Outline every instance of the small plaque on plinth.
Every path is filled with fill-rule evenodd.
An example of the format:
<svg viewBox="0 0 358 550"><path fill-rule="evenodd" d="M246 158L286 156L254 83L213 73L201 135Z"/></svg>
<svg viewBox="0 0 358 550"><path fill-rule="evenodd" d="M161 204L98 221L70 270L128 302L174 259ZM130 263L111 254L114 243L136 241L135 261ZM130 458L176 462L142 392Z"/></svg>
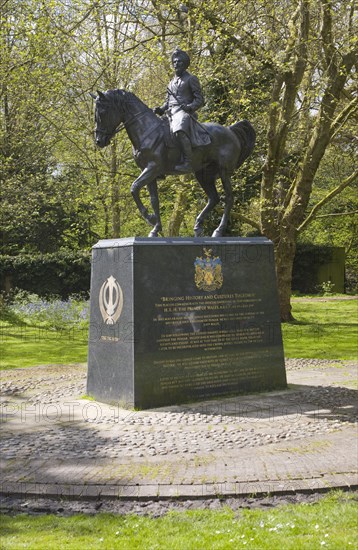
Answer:
<svg viewBox="0 0 358 550"><path fill-rule="evenodd" d="M87 393L99 401L118 404L122 407L144 409L243 393L268 391L287 387L286 381L273 248L272 242L264 238L140 238L101 241L93 247Z"/></svg>

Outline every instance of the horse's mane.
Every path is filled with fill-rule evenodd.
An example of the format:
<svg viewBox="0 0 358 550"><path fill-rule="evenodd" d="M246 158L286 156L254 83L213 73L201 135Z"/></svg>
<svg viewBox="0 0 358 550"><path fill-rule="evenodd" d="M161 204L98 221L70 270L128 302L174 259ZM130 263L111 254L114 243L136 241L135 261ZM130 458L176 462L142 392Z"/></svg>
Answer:
<svg viewBox="0 0 358 550"><path fill-rule="evenodd" d="M106 99L114 103L119 106L122 110L130 113L134 106L138 105L147 110L151 111L151 109L141 100L133 93L129 91L122 89L112 89L105 92Z"/></svg>

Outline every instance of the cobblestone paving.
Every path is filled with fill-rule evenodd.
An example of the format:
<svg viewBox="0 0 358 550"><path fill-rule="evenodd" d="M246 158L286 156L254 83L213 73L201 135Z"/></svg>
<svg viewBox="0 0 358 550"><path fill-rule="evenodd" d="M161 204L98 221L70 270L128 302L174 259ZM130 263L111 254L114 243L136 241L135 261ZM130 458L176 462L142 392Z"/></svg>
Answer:
<svg viewBox="0 0 358 550"><path fill-rule="evenodd" d="M61 366L57 365L12 370L3 373L1 379L2 457L6 482L42 483L131 484L152 483L185 484L226 482L233 483L237 480L290 479L297 473L298 478L323 476L316 459L325 456L332 476L335 470L341 475L353 474L354 447L338 471L333 448L339 449L346 436L351 441L357 417L356 364L345 361L287 359L286 365L290 390L221 399L144 411L130 411L85 399L86 366L82 365Z"/></svg>
<svg viewBox="0 0 358 550"><path fill-rule="evenodd" d="M38 426L46 429L34 439L32 431L15 434L4 430L2 441L2 458L20 458L62 456L73 458L77 456L98 458L103 457L161 455L210 453L271 444L284 440L299 440L310 436L329 433L357 420L356 390L344 387L307 387L298 391L269 393L262 396L244 396L176 407L168 407L150 411L132 412L80 399L85 393L86 371L84 365L75 365L72 372L58 366L12 371L3 376L1 387L3 420L7 412L9 418L21 416L23 423L35 420ZM336 365L345 366L345 362L287 359L287 371L297 371L303 368ZM65 426L61 421L65 415L67 420ZM84 429L86 425L92 429L86 433Z"/></svg>

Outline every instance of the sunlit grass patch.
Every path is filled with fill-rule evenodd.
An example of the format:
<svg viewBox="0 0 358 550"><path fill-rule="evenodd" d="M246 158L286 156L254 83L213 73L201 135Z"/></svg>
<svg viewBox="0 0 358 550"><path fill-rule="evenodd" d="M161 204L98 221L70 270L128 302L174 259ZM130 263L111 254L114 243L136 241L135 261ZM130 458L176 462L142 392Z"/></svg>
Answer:
<svg viewBox="0 0 358 550"><path fill-rule="evenodd" d="M65 328L61 330L52 330L45 327L36 327L25 325L14 325L3 322L0 322L0 343L1 347L0 358L0 369L22 368L30 366L53 364L61 364L82 363L87 361L88 332L86 328L80 329L74 328Z"/></svg>
<svg viewBox="0 0 358 550"><path fill-rule="evenodd" d="M293 324L282 324L285 354L286 357L356 360L358 356L358 300L349 300L321 301L308 300L304 302L293 302L293 314L297 322Z"/></svg>

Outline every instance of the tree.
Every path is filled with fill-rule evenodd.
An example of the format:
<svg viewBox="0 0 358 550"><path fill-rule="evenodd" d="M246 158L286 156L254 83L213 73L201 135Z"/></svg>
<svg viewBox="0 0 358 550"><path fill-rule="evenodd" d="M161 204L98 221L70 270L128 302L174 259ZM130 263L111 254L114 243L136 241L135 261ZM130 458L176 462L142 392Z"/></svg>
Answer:
<svg viewBox="0 0 358 550"><path fill-rule="evenodd" d="M112 2L105 8L96 2L66 3L59 1L47 2L35 0L9 0L1 5L1 28L0 33L3 53L0 64L1 104L0 114L1 126L1 191L2 195L1 238L4 252L11 253L35 250L56 250L62 247L90 246L100 234L104 237L116 237L120 235L120 209L124 210L119 181L125 178L126 167L119 170L119 155L129 156L129 144L115 142L108 151L101 152L96 149L93 139L93 102L87 93L97 87L114 87L134 73L125 63L132 60L122 55L136 29L125 30L127 18L120 1ZM125 195L124 203L130 202Z"/></svg>
<svg viewBox="0 0 358 550"><path fill-rule="evenodd" d="M356 147L356 139L348 126L340 136L333 141L326 153L325 160L320 166L315 179L315 186L311 195L309 207L311 218L299 233L299 242L344 247L346 256L345 270L346 274L346 288L348 292L357 292L358 259L356 253L358 244L358 227L357 223L358 213L357 185L348 186L341 192L333 197L329 195L337 188L337 181L344 181L355 161ZM330 201L323 202L328 195L330 197Z"/></svg>
<svg viewBox="0 0 358 550"><path fill-rule="evenodd" d="M324 0L317 5L323 23L318 18L314 21L310 2L300 1L290 23L290 33L283 66L276 72L269 112L268 151L263 172L261 222L263 233L275 242L282 320L292 320L290 300L293 262L298 234L314 216L313 212L306 212L316 174L326 151L335 133L340 129L357 105L357 99L349 94L350 81L349 77L355 62L355 51L353 46L351 10L352 6L336 7L338 13L334 14L332 3ZM324 203L340 192L357 178L358 172L353 172L315 207L316 214ZM289 147L294 154L295 172L288 178L282 173ZM332 27L341 25L346 18L346 45L338 43ZM320 44L315 58L310 57L309 43L315 39ZM289 132L296 120L298 132L294 141L290 143ZM315 85L317 74L321 72L319 82ZM348 83L347 99L343 93Z"/></svg>
<svg viewBox="0 0 358 550"><path fill-rule="evenodd" d="M1 102L0 117L0 151L1 169L0 174L2 201L1 234L3 247L8 251L18 250L33 237L32 232L36 216L41 216L40 209L48 184L49 175L55 165L52 151L56 138L49 123L45 120L33 115L38 106L50 101L49 86L43 86L44 78L55 78L55 70L45 75L44 67L51 62L53 51L51 40L46 28L46 24L39 11L37 3L30 0L25 3L10 0L0 5L0 37L2 49L0 68L0 98Z"/></svg>
<svg viewBox="0 0 358 550"><path fill-rule="evenodd" d="M351 167L350 173L309 212L308 206L317 172L324 159L325 152L334 138L355 114L358 100L353 91L353 72L356 62L357 42L353 27L354 3L347 0L343 2L297 0L293 2L222 2L198 7L196 2L187 2L193 20L200 20L203 42L210 53L213 74L225 72L225 79L219 79L223 90L232 90L237 72L228 66L227 59L240 61L247 76L237 80L246 100L250 77L263 85L255 99L266 109L258 115L253 102L248 101L241 111L250 112L258 123L258 147L264 157L261 182L260 213L259 219L244 219L273 241L275 248L282 320L287 321L292 319L290 300L291 292L292 268L298 236L324 205L356 180L357 172ZM266 121L267 133L263 141L262 118ZM241 100L233 92L231 105ZM220 101L221 111L230 101Z"/></svg>
<svg viewBox="0 0 358 550"><path fill-rule="evenodd" d="M2 175L9 197L6 213L8 217L13 204L11 197L26 196L29 216L36 197L42 196L45 210L51 206L50 187L56 181L63 217L72 220L72 230L59 224L58 229L70 247L83 241L78 228L85 216L93 232L105 237L143 233L144 224L133 212L129 188L137 173L127 138L120 135L109 148L98 152L93 143L93 105L87 93L96 89L129 88L150 105L161 103L171 71L170 54L177 45L191 52L193 72L199 76L208 100L200 118L230 125L240 118L249 118L257 132L257 145L253 155L234 180L237 203L233 213L233 226L236 231L261 233L272 239L275 247L282 319L292 319L290 302L292 267L297 239L319 215L328 214L327 205L355 182L357 175L348 154L349 142L345 136L355 134L357 102L354 85L357 49L353 0L334 1L330 0L258 0L216 0L206 3L191 0L177 6L165 0L112 0L106 3L87 0L76 2L26 0L1 3L1 38L4 52L0 64L1 92L1 133ZM169 177L160 187L162 208L171 233L188 232L181 220L189 220L185 184L176 185ZM322 177L334 147L346 158L339 182ZM78 216L75 222L70 208L60 197L68 197ZM201 198L192 185L190 200L197 201ZM24 228L29 217L24 206L21 212ZM70 177L75 178L73 193L69 193Z"/></svg>

